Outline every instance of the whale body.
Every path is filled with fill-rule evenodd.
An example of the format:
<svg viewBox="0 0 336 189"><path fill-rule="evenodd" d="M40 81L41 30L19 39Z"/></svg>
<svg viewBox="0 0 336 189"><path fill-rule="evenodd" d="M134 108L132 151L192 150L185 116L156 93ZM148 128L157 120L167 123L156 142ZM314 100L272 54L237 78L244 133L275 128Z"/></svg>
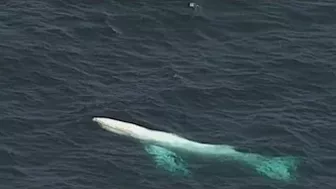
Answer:
<svg viewBox="0 0 336 189"><path fill-rule="evenodd" d="M97 117L92 120L97 122L101 127L111 132L138 140L142 143L146 144L150 144L163 147L172 151L180 153L187 154L195 156L208 157L213 157L238 153L238 152L233 149L233 147L226 145L215 145L202 143L193 141L182 137L172 133L168 133L163 131L151 130L132 123L129 123L117 120L106 118L97 118Z"/></svg>
<svg viewBox="0 0 336 189"><path fill-rule="evenodd" d="M229 159L245 163L247 165L251 166L259 173L270 178L280 180L288 181L295 178L293 174L297 166L298 162L297 158L289 156L283 157L267 157L253 153L246 153L237 151L233 146L220 144L211 144L194 141L175 134L162 131L149 129L139 125L105 117L94 117L92 120L98 124L102 128L113 133L133 139L143 144L147 153L151 155L158 166L164 168L164 169L174 173L181 173L184 175L189 175L190 171L187 167L187 163L183 157L189 156L195 158L211 159L212 160L224 161Z"/></svg>

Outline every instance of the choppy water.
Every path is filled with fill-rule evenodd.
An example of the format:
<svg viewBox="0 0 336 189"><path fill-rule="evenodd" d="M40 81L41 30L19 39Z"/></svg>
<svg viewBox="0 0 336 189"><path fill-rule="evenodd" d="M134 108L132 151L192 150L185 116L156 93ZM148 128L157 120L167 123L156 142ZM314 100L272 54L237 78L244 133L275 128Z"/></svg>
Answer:
<svg viewBox="0 0 336 189"><path fill-rule="evenodd" d="M332 1L271 1L213 0L196 2L200 9L194 10L184 0L112 0L100 1L86 0L78 1L62 0L30 1L7 0L0 3L0 88L0 189L22 188L27 189L57 188L86 189L197 188L217 189L288 188L298 189L319 188L324 189L336 187L336 129L335 125L336 99L336 3ZM189 138L210 143L225 143L262 154L279 155L289 154L304 157L304 162L299 169L299 178L295 183L285 184L270 180L255 174L247 174L234 167L211 165L196 170L197 176L192 179L174 178L157 169L141 147L126 139L115 136L101 129L90 120L94 116L107 116L143 124L149 127L174 132Z"/></svg>

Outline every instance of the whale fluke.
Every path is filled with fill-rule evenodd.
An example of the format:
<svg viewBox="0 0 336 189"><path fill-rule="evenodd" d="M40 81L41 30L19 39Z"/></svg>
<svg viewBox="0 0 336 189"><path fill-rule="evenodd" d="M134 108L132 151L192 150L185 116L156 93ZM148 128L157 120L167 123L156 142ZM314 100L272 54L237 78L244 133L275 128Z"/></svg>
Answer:
<svg viewBox="0 0 336 189"><path fill-rule="evenodd" d="M237 160L242 162L252 167L260 174L276 180L290 181L295 179L295 173L299 163L299 159L296 157L291 156L275 157L269 157L257 154L251 153L240 153L239 155L235 156L235 160Z"/></svg>

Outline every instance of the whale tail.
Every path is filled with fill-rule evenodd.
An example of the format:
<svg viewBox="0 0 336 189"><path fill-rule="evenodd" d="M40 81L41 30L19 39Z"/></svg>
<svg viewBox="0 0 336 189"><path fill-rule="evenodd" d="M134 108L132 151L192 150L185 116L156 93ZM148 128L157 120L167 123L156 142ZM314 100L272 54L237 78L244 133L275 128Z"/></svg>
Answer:
<svg viewBox="0 0 336 189"><path fill-rule="evenodd" d="M259 164L256 167L257 172L258 172L269 177L274 179L287 181L294 180L295 178L295 172L297 168L297 166L299 162L297 158L289 156L285 157L275 157L264 160Z"/></svg>
<svg viewBox="0 0 336 189"><path fill-rule="evenodd" d="M296 157L291 156L277 157L268 157L257 154L247 153L239 153L239 155L235 157L236 160L240 160L247 164L251 166L260 174L268 177L273 179L285 181L290 181L295 179L295 174L297 167L299 163L299 159Z"/></svg>

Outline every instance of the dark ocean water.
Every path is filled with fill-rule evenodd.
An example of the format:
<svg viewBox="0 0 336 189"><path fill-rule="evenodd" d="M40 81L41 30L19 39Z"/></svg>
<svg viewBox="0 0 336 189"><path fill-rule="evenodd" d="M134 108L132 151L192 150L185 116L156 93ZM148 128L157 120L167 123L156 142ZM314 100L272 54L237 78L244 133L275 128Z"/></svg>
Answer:
<svg viewBox="0 0 336 189"><path fill-rule="evenodd" d="M187 5L192 1L174 0L80 0L76 1L68 0L5 0L0 3L0 172L0 189L151 189L165 188L184 189L266 189L279 188L302 189L327 189L336 187L336 6L334 1L299 0L285 1L200 0L195 3L199 6L196 10ZM195 170L196 177L190 178L176 178L157 168L139 145L125 138L118 137L101 129L91 120L93 116L106 116L146 125L151 128L177 133L193 140L234 145L243 150L269 155L293 155L302 157L303 161L298 170L298 180L286 184L251 173L247 174L234 167L212 165Z"/></svg>

